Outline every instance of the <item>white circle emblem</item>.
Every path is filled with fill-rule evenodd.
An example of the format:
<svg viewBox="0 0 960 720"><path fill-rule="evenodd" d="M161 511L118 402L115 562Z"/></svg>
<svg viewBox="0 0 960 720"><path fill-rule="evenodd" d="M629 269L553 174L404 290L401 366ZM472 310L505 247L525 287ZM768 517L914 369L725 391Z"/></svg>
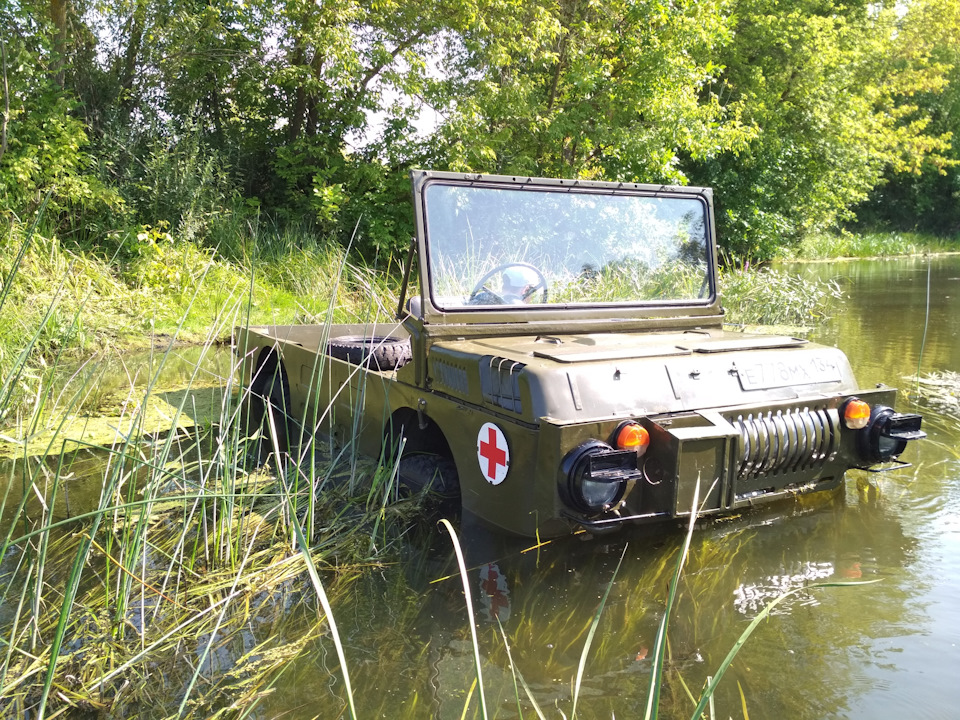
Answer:
<svg viewBox="0 0 960 720"><path fill-rule="evenodd" d="M506 477L510 464L509 449L506 439L501 429L493 423L485 423L479 431L477 441L477 452L480 469L487 481L494 485L500 484Z"/></svg>

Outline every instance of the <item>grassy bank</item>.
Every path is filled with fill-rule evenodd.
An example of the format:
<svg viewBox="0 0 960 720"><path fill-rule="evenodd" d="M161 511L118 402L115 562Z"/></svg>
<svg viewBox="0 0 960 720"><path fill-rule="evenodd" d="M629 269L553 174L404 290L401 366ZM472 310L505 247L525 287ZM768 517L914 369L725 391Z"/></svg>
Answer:
<svg viewBox="0 0 960 720"><path fill-rule="evenodd" d="M0 237L0 377L6 393L6 406L0 408L0 427L22 422L37 399L36 387L49 384L48 368L77 358L133 348L163 347L171 336L182 342L199 343L229 339L234 325L317 322L332 316L334 322L361 322L385 317L395 301L392 290L397 284L384 273L349 261L343 247L304 229L235 228L234 242L211 248L178 239L161 228L140 227L120 237L109 259L98 251L83 251L29 225L11 222Z"/></svg>
<svg viewBox="0 0 960 720"><path fill-rule="evenodd" d="M816 260L821 261L845 258L874 258L960 252L960 235L952 237L944 237L926 233L873 231L853 232L846 231L833 233L821 233L807 236L798 246L787 248L779 259L786 260Z"/></svg>

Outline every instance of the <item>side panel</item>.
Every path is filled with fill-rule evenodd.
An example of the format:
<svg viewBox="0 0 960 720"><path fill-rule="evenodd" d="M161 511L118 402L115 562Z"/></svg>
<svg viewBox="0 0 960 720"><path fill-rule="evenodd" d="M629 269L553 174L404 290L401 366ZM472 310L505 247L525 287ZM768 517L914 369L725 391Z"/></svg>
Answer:
<svg viewBox="0 0 960 720"><path fill-rule="evenodd" d="M459 472L463 508L489 523L510 532L531 537L549 537L569 533L571 525L559 519L554 476L548 473L557 466L556 446L559 436L545 429L537 429L449 401L433 398L430 403L437 409L433 416L447 436ZM484 468L489 472L502 462L508 463L506 474L497 485L484 477ZM496 432L491 430L491 425L500 431L506 446L498 445Z"/></svg>
<svg viewBox="0 0 960 720"><path fill-rule="evenodd" d="M330 337L370 334L370 326L337 325L327 328L320 326L281 326L242 328L237 331L237 348L243 359L241 364L244 384L249 386L251 374L263 352L276 351L279 355L291 389L288 414L306 430L330 435L342 446L355 444L360 452L376 457L380 454L384 428L392 412L400 407L417 408L417 392L409 384L413 376L412 364L395 371L378 371L341 361L319 351Z"/></svg>

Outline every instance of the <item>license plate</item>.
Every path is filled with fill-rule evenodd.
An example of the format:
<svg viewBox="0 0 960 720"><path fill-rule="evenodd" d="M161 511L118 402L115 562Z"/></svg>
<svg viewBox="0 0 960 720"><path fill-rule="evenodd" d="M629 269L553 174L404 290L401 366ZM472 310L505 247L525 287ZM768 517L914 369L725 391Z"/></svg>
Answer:
<svg viewBox="0 0 960 720"><path fill-rule="evenodd" d="M808 356L802 359L792 360L770 360L737 367L737 372L742 390L754 390L832 382L839 382L842 378L840 369L833 359L825 356Z"/></svg>

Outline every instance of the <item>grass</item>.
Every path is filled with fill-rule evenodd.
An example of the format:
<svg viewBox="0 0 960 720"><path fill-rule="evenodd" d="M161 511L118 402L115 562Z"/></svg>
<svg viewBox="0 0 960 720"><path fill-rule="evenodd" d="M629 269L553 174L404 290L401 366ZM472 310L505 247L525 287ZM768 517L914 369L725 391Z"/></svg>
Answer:
<svg viewBox="0 0 960 720"><path fill-rule="evenodd" d="M287 664L329 628L337 639L331 606L362 568L377 564L398 527L405 532L418 503L397 500L390 474L354 458L338 461L306 447L302 456L280 452L277 428L270 422L250 437L240 409L247 399L233 384L238 368L228 371L216 418L177 431L180 415L195 414L190 389L202 383L203 354L215 350L215 340L251 316L249 297L225 295L171 419L172 432L145 434L147 414L183 323L176 327L147 376L132 383L109 444L69 436L67 418L90 398L96 374L77 372L52 384L62 369L40 355L53 313L46 312L18 354L0 400L6 409L19 385L31 386L33 402L21 404L16 417L26 436L45 423L49 430L42 462L31 462L26 443L19 476L9 476L0 510L5 521L0 549L0 601L14 611L1 617L0 705L7 716L54 716L70 710L180 717L247 714L266 696ZM70 507L68 495L77 456L92 451L100 460L100 489L86 508ZM30 242L4 276L4 310L15 309L21 269L31 267L38 243ZM67 283L49 301L73 310L68 326L74 328L96 292L75 299ZM190 297L203 296L206 282L220 282L209 262ZM344 648L338 645L347 704L354 715ZM322 571L334 588L328 596L320 577ZM314 611L315 621L306 624L297 615ZM46 258L61 257L55 246L46 246Z"/></svg>
<svg viewBox="0 0 960 720"><path fill-rule="evenodd" d="M836 301L842 298L841 287L835 282L815 282L796 274L769 267L757 269L729 267L722 270L720 276L721 300L727 314L726 322L738 325L785 326L809 329L822 323L827 317L828 309L837 307Z"/></svg>
<svg viewBox="0 0 960 720"><path fill-rule="evenodd" d="M960 252L960 237L947 238L929 234L910 232L857 232L843 231L832 233L824 233L807 236L797 247L788 249L781 259L794 260L829 260L841 258L873 258L953 252Z"/></svg>
<svg viewBox="0 0 960 720"><path fill-rule="evenodd" d="M261 700L286 664L318 639L326 626L336 635L331 608L361 569L379 563L379 553L369 554L370 540L375 534L382 548L383 520L368 507L378 488L363 484L363 492L348 489L343 466L316 457L307 468L274 451L267 464L249 467L248 442L239 436L233 404L227 402L221 422L201 432L173 434L148 448L121 437L113 448L97 448L108 455L103 472L104 490L94 508L63 519L69 459L63 458L52 478L44 480L38 473L23 480L47 498L38 515L21 502L2 547L5 559L0 588L5 603L14 603L19 611L2 629L7 654L0 669L0 702L6 715L53 714L67 708L177 716L218 715L230 708L249 710ZM388 504L388 526L405 527L415 502ZM316 599L321 603L313 623L304 622ZM322 571L333 588L328 598L319 575ZM308 537L307 507L317 520ZM374 466L360 468L366 478L376 477ZM195 667L180 660L184 652L195 660ZM340 647L344 682L349 680Z"/></svg>
<svg viewBox="0 0 960 720"><path fill-rule="evenodd" d="M395 311L395 285L386 275L360 264L348 263L343 247L304 228L259 230L230 249L237 255L230 260L216 250L177 240L164 230L146 227L123 242L111 260L64 245L54 236L41 234L37 226L11 222L0 237L0 377L5 379L4 407L0 405L0 426L21 421L31 403L29 384L47 385L50 373L45 366L64 366L53 358L110 353L111 349L163 347L170 335L182 342L204 343L210 330L241 296L250 297L245 312L252 324L280 324L322 321L361 322L390 319ZM30 367L22 367L27 385L8 382L28 355ZM229 337L231 328L222 326L223 337Z"/></svg>

